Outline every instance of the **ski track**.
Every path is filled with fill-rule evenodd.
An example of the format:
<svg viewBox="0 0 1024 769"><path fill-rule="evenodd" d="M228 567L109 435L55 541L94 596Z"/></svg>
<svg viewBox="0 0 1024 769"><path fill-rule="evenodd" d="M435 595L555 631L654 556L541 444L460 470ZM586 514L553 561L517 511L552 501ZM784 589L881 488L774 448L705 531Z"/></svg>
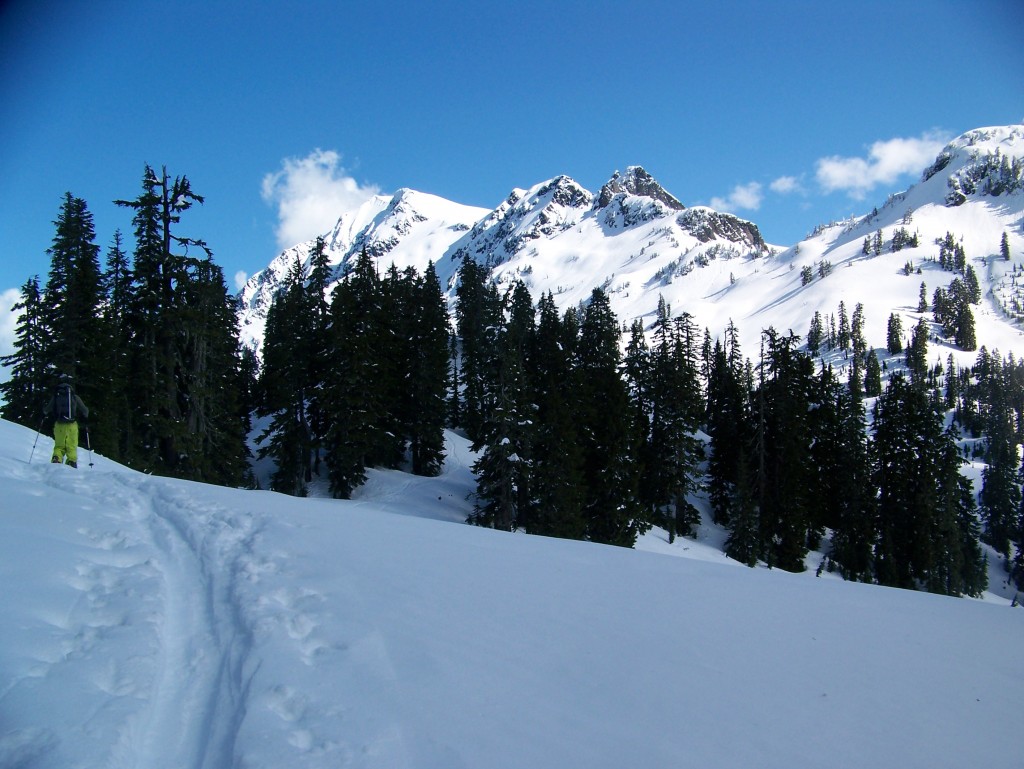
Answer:
<svg viewBox="0 0 1024 769"><path fill-rule="evenodd" d="M394 717L401 701L398 681L384 636L374 624L358 590L350 580L331 586L330 596L309 586L296 555L279 546L259 548L267 521L257 513L230 511L191 493L187 483L127 472L45 466L25 470L41 483L83 501L96 515L79 533L90 543L85 555L69 567L63 581L79 595L65 616L46 618L62 637L59 649L40 658L37 674L46 677L62 665L72 672L77 660L105 658L103 674L91 676L96 713L83 714L83 731L95 716L121 719L104 765L113 769L278 769L284 760L289 767L375 767L397 769L414 765L400 720ZM76 767L75 735L42 728L11 732L0 739L0 767ZM321 661L347 670L348 692L324 687L317 669ZM244 755L236 745L251 746Z"/></svg>
<svg viewBox="0 0 1024 769"><path fill-rule="evenodd" d="M50 468L45 481L55 488L95 501L97 527L82 531L94 544L93 556L77 564L67 584L80 591L86 612L82 628L70 616L59 621L74 637L65 644L65 656L84 653L101 643L113 628L150 625L155 633L153 658L128 666L112 655L108 664L109 680L93 682L99 690L112 695L142 699L146 704L126 719L117 744L112 746L109 766L141 769L227 767L233 766L234 739L244 715L251 672L247 659L251 636L236 597L236 581L253 563L252 544L258 527L252 519L229 515L214 507L199 507L186 496L176 496L167 482L121 474L80 470L78 474ZM156 584L156 589L140 594L140 586Z"/></svg>

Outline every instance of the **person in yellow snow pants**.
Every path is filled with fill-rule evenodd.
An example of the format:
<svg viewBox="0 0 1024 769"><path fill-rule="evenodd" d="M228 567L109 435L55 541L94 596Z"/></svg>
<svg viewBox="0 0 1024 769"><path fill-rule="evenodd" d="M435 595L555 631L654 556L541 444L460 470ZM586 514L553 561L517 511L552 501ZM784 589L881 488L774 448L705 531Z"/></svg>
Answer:
<svg viewBox="0 0 1024 769"><path fill-rule="evenodd" d="M44 416L54 419L54 446L51 463L65 463L72 467L77 467L77 456L79 429L78 418L87 419L90 412L73 389L70 375L65 374L60 377L59 383L49 401L44 408Z"/></svg>
<svg viewBox="0 0 1024 769"><path fill-rule="evenodd" d="M77 467L77 454L79 430L79 426L77 422L54 422L54 447L51 462L56 463L65 462L72 467Z"/></svg>

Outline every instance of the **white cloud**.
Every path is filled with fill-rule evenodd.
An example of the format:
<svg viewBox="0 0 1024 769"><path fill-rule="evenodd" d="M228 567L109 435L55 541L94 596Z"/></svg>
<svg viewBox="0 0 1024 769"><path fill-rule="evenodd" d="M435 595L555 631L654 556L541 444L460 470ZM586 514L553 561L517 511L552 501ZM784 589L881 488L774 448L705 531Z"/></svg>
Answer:
<svg viewBox="0 0 1024 769"><path fill-rule="evenodd" d="M892 183L904 175L919 172L932 162L948 141L946 135L933 131L916 138L895 138L871 144L867 158L831 156L817 160L816 179L825 192L845 191L855 199L862 199L878 185Z"/></svg>
<svg viewBox="0 0 1024 769"><path fill-rule="evenodd" d="M770 183L770 188L774 193L782 194L803 193L804 191L801 181L797 177L791 176L782 176Z"/></svg>
<svg viewBox="0 0 1024 769"><path fill-rule="evenodd" d="M0 355L8 355L14 352L15 331L21 312L15 312L12 306L21 300L21 291L13 288L0 292ZM5 367L0 366L0 381L6 380L11 372Z"/></svg>
<svg viewBox="0 0 1024 769"><path fill-rule="evenodd" d="M335 151L317 149L304 158L285 158L281 170L266 175L262 182L262 198L269 204L277 207L279 221L275 232L279 247L285 248L314 238L330 229L344 212L354 209L379 192L377 186L362 186L340 165L341 155Z"/></svg>
<svg viewBox="0 0 1024 769"><path fill-rule="evenodd" d="M731 212L742 210L757 210L760 206L763 199L762 185L757 182L751 182L747 184L735 186L727 198L713 197L710 204L713 209Z"/></svg>
<svg viewBox="0 0 1024 769"><path fill-rule="evenodd" d="M240 291L245 285L248 280L248 273L245 271L240 270L234 274L234 282L236 290Z"/></svg>

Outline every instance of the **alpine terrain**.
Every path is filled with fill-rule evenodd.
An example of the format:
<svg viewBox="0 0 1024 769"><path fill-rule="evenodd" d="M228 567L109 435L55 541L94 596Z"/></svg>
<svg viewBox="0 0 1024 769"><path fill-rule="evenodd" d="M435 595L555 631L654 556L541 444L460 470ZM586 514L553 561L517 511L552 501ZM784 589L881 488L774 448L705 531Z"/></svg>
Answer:
<svg viewBox="0 0 1024 769"><path fill-rule="evenodd" d="M410 190L401 190L390 199L378 197L342 217L323 239L337 278L344 273L365 248L381 269L414 267L421 272L432 261L443 284L453 293L460 263L469 257L487 269L500 287L521 280L536 299L550 291L562 310L588 300L594 287L604 288L624 325L641 317L649 327L662 297L676 312L690 312L698 326L719 338L732 319L748 352L756 351L761 331L769 327L805 334L815 310L831 316L842 300L849 310L863 303L867 341L883 347L890 313L902 315L907 331L916 323L921 282L932 292L951 283L956 275L939 265L940 242L949 235L962 246L981 283L984 302L977 318L977 338L990 349L1024 351L1017 315L1024 315L1016 290L1013 262L1000 258L1004 233L1012 256L1024 254L1022 167L1024 163L1024 125L975 129L951 142L911 189L893 195L864 215L816 226L804 241L788 246L766 244L756 224L706 207L685 207L640 166L612 176L596 195L564 176L514 191L493 211L464 206ZM242 338L258 348L270 300L295 260L308 261L312 242L288 248L263 271L252 276L241 292ZM880 234L877 254L872 242Z"/></svg>
<svg viewBox="0 0 1024 769"><path fill-rule="evenodd" d="M16 366L3 394L24 396L0 435L0 769L463 769L674 767L1020 767L1024 552L1019 478L1024 390L1024 125L974 129L948 144L912 187L845 221L816 225L799 244L767 244L755 223L705 207L686 207L639 165L616 173L595 193L562 176L511 193L492 211L405 189L346 212L320 238L288 248L245 285L237 304L244 354L239 356L232 298L203 241L176 233L182 214L202 199L184 178L146 168L143 196L120 202L136 216L135 270L118 234L102 281L86 202L65 196L47 289L26 281ZM48 325L74 308L91 331L65 354L97 419L85 428L77 468L49 462L54 441L34 428L45 377L33 356L56 351ZM63 279L86 265L92 280L87 303ZM162 211L166 239L151 237Z"/></svg>

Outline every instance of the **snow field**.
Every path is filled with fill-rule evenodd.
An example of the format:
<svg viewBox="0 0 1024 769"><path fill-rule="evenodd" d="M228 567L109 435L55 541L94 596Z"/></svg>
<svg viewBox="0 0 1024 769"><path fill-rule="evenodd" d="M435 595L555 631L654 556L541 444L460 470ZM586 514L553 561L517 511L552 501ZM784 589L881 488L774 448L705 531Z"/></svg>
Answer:
<svg viewBox="0 0 1024 769"><path fill-rule="evenodd" d="M49 448L44 437L30 466L33 432L0 421L0 762L4 769L86 767L379 767L384 768L702 766L912 767L1021 765L1016 714L1024 665L1020 652L1024 612L994 602L953 599L715 562L714 545L685 539L670 547L653 531L643 545L693 557L679 557L485 530L426 518L464 515L469 477L465 444L450 434L450 460L437 480L375 472L357 500L299 499L143 476L97 456L95 468L72 469L38 462Z"/></svg>

